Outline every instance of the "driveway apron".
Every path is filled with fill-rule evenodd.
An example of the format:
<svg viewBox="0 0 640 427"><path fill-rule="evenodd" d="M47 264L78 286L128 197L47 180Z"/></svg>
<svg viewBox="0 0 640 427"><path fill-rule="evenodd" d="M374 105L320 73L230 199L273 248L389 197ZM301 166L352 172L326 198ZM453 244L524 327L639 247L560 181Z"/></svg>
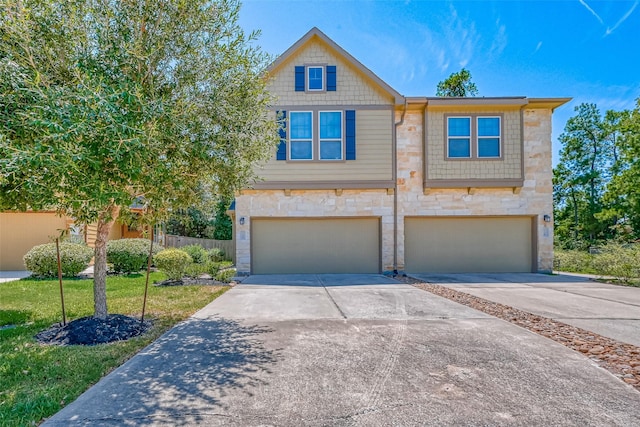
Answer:
<svg viewBox="0 0 640 427"><path fill-rule="evenodd" d="M544 425L604 426L640 426L640 394L576 352L518 327L381 275L291 275L287 276L251 276L185 322L179 324L46 422L47 426L106 425L128 425L335 426L409 426L476 425L519 426Z"/></svg>

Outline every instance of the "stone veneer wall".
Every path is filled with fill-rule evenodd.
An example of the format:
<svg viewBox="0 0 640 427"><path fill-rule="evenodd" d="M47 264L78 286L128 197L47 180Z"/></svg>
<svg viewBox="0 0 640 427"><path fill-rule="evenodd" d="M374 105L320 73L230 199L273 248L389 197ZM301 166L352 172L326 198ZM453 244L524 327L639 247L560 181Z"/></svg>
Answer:
<svg viewBox="0 0 640 427"><path fill-rule="evenodd" d="M404 269L404 216L468 216L515 215L532 216L537 223L537 266L539 271L551 271L553 263L553 224L543 222L543 215L552 215L551 111L539 109L525 109L524 116L524 184L519 193L514 195L512 188L478 188L474 194L468 194L467 189L431 189L427 194L423 194L423 154L424 146L423 113L419 111L409 111L405 116L404 124L399 128L397 137L398 153L398 270Z"/></svg>
<svg viewBox="0 0 640 427"><path fill-rule="evenodd" d="M239 273L249 273L251 265L251 251L250 232L251 216L260 217L376 217L381 218L382 260L383 271L393 270L393 247L394 243L393 210L393 195L388 195L386 190L344 190L341 195L336 195L335 190L292 190L288 197L282 190L245 190L236 199L236 266ZM245 218L243 226L239 222L241 216Z"/></svg>

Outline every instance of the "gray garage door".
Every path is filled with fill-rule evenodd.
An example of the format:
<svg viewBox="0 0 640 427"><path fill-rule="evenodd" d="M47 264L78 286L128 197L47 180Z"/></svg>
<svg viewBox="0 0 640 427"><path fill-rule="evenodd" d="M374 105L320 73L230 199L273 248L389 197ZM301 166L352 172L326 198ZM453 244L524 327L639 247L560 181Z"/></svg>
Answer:
<svg viewBox="0 0 640 427"><path fill-rule="evenodd" d="M533 262L532 218L528 217L416 217L414 218L405 218L405 268L407 272L461 273L466 272L532 272Z"/></svg>
<svg viewBox="0 0 640 427"><path fill-rule="evenodd" d="M378 218L309 218L303 219L281 218L267 219L252 219L251 228L252 274L328 273L380 273L380 222Z"/></svg>

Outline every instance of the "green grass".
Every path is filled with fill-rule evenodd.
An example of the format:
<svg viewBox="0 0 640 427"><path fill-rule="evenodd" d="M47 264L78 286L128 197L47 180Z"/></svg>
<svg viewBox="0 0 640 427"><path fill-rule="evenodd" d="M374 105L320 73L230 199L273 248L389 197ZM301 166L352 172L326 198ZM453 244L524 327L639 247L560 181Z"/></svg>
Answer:
<svg viewBox="0 0 640 427"><path fill-rule="evenodd" d="M61 320L59 288L57 280L25 280L0 284L0 326L16 325L10 328L0 329L0 426L18 426L35 425L58 411L105 375L131 357L176 323L186 318L224 292L228 288L203 286L155 287L150 284L145 319L154 320L154 326L146 335L126 341L92 346L71 346L65 347L41 345L34 340L34 335ZM137 316L141 314L145 275L137 274L128 276L110 276L107 280L107 292L109 312ZM64 280L65 301L68 321L93 314L93 280ZM164 274L152 273L150 283L164 279Z"/></svg>

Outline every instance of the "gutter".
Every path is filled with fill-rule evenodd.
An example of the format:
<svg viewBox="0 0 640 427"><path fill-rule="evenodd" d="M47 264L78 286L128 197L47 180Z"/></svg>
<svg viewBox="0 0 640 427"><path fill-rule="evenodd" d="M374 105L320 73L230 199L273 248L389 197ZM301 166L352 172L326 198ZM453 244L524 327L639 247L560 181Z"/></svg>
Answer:
<svg viewBox="0 0 640 427"><path fill-rule="evenodd" d="M398 145L397 141L398 127L404 125L405 116L408 106L408 102L405 97L404 107L401 116L400 121L395 123L394 136L393 168L394 184L394 200L393 204L394 214L394 225L393 246L394 250L393 259L393 274L398 276L397 260L398 262L398 179L397 174L398 166L397 153Z"/></svg>

